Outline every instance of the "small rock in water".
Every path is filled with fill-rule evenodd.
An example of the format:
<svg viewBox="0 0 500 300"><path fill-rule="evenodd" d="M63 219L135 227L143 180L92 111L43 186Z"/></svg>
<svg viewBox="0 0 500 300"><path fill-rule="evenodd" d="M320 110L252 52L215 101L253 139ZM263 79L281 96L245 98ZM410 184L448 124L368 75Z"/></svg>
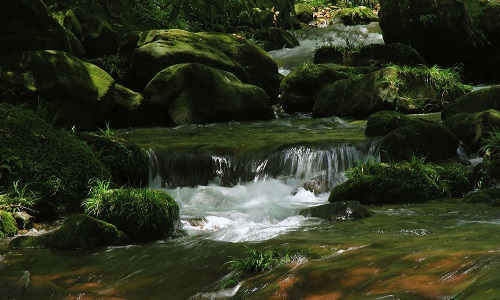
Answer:
<svg viewBox="0 0 500 300"><path fill-rule="evenodd" d="M372 211L368 209L360 203L356 201L345 201L343 202L338 202L326 204L302 210L300 214L307 217L314 217L333 221L338 220L354 220L361 219L369 217L373 215Z"/></svg>

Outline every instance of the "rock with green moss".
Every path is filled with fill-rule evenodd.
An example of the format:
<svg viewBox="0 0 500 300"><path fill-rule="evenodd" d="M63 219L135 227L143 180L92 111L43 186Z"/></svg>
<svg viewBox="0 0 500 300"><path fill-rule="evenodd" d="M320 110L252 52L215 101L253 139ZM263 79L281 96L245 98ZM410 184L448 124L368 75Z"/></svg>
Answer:
<svg viewBox="0 0 500 300"><path fill-rule="evenodd" d="M350 77L345 73L335 68L324 65L315 64L311 64L296 68L289 73L283 80L280 85L281 93L281 97L280 102L283 108L286 113L305 112L311 112L314 105L315 97L318 92L324 85L333 83L338 80Z"/></svg>
<svg viewBox="0 0 500 300"><path fill-rule="evenodd" d="M241 121L254 120L268 120L274 117L270 100L264 91L256 86L242 83L236 76L228 72L196 63L186 63L172 66L158 73L145 89L144 96L149 111L148 118L156 124L181 124L226 122L233 120Z"/></svg>
<svg viewBox="0 0 500 300"><path fill-rule="evenodd" d="M147 151L139 146L112 135L106 135L106 131L103 131L102 134L92 133L79 133L78 137L87 143L102 163L110 171L112 182L119 186L129 185L138 187L146 185L148 180L149 168L150 163Z"/></svg>
<svg viewBox="0 0 500 300"><path fill-rule="evenodd" d="M113 128L134 127L142 126L148 122L144 121L147 120L146 113L144 110L144 98L142 94L134 91L120 84L115 84L115 98L114 96L115 104L108 117L109 126Z"/></svg>
<svg viewBox="0 0 500 300"><path fill-rule="evenodd" d="M490 189L479 190L469 194L464 198L464 202L471 203L485 203L490 204L496 206L500 206L500 188L488 188Z"/></svg>
<svg viewBox="0 0 500 300"><path fill-rule="evenodd" d="M344 25L353 25L368 24L371 22L377 21L378 19L377 15L372 8L364 6L356 6L354 7L350 7L342 8L334 12L332 16L334 19L337 18L341 20Z"/></svg>
<svg viewBox="0 0 500 300"><path fill-rule="evenodd" d="M119 35L111 26L107 21L97 16L90 16L82 26L83 31L82 38L83 45L84 45L86 54L90 57L99 57L105 55L113 54L117 52L119 41Z"/></svg>
<svg viewBox="0 0 500 300"><path fill-rule="evenodd" d="M285 48L292 48L300 45L299 44L298 40L289 32L283 29L275 27L271 27L267 28L264 28L246 33L247 38L249 38L257 40L264 50L267 51L277 50Z"/></svg>
<svg viewBox="0 0 500 300"><path fill-rule="evenodd" d="M414 49L408 45L400 43L394 43L392 44L372 44L361 47L360 49L351 56L350 64L355 65L371 65L382 66L390 64L416 66L421 65L425 65L425 59Z"/></svg>
<svg viewBox="0 0 500 300"><path fill-rule="evenodd" d="M300 214L307 217L312 217L324 219L332 221L357 220L366 218L372 216L373 212L364 206L360 203L356 201L344 201L340 202L336 202L317 206L302 210Z"/></svg>
<svg viewBox="0 0 500 300"><path fill-rule="evenodd" d="M480 89L464 95L458 98L454 101L448 104L443 110L441 116L442 120L446 120L447 118L456 114L463 113L475 113L491 109L496 109L494 110L500 111L500 85L496 85L488 88Z"/></svg>
<svg viewBox="0 0 500 300"><path fill-rule="evenodd" d="M455 114L445 119L444 123L462 142L470 154L471 153L476 153L483 147L485 139L489 136L489 132L493 131L496 128L500 128L500 111L492 109L470 114L468 113L461 113Z"/></svg>
<svg viewBox="0 0 500 300"><path fill-rule="evenodd" d="M429 120L421 119L412 119L403 126L394 130L381 139L380 144L381 161L396 161L407 160L413 156L424 156L429 161L434 161L445 160L451 158L456 157L459 144L458 138L445 126L441 123Z"/></svg>
<svg viewBox="0 0 500 300"><path fill-rule="evenodd" d="M71 45L65 30L50 15L44 3L40 0L20 0L18 1L7 1L3 3L0 12L0 57L7 56L27 51L50 49L54 49L71 52Z"/></svg>
<svg viewBox="0 0 500 300"><path fill-rule="evenodd" d="M126 42L120 47L122 55L128 58L131 67L125 77L125 85L140 92L156 74L162 70L175 64L190 63L198 63L230 72L237 76L243 83L252 84L260 87L273 99L278 96L280 78L276 64L270 56L263 50L239 35L216 33L193 33L177 29L172 30L157 30L131 33L126 38Z"/></svg>
<svg viewBox="0 0 500 300"><path fill-rule="evenodd" d="M470 167L464 165L459 163L446 163L435 168L441 180L445 185L447 190L451 196L456 197L461 197L473 189L473 173Z"/></svg>
<svg viewBox="0 0 500 300"><path fill-rule="evenodd" d="M436 64L446 67L451 67L458 64L462 65L466 78L470 81L490 81L499 79L500 57L498 53L500 42L498 30L500 23L498 16L500 12L500 4L496 1L468 1L464 0L442 1L425 0L421 1L407 0L381 0L379 13L380 23L385 43L392 43L398 42L412 45L430 64Z"/></svg>
<svg viewBox="0 0 500 300"><path fill-rule="evenodd" d="M339 202L351 200L358 201L363 204L402 203L425 201L444 196L449 194L446 183L441 179L438 172L432 165L423 163L420 159L414 159L410 162L401 162L392 164L380 163L361 165L349 171L347 181L334 187L329 196L329 202Z"/></svg>
<svg viewBox="0 0 500 300"><path fill-rule="evenodd" d="M53 232L39 236L20 236L11 241L9 248L15 249L38 248L47 248L64 250L77 249L89 249L110 246L118 246L130 243L129 239L123 232L119 230L113 225L83 214L68 217L64 222L60 228Z"/></svg>
<svg viewBox="0 0 500 300"><path fill-rule="evenodd" d="M0 58L0 93L4 95L2 100L19 103L28 103L33 106L37 105L39 101L45 102L48 110L54 115L58 115L60 123L67 124L75 125L78 129L95 129L95 125L101 125L114 106L114 82L113 78L97 66L84 62L72 55L61 51L46 50L44 51L33 51Z"/></svg>
<svg viewBox="0 0 500 300"><path fill-rule="evenodd" d="M0 238L12 236L14 236L18 231L17 223L15 219L12 215L11 213L4 211L0 210Z"/></svg>
<svg viewBox="0 0 500 300"><path fill-rule="evenodd" d="M410 119L404 114L399 112L389 111L380 111L370 115L368 118L366 127L365 131L365 135L370 137L377 136L381 136L385 135L394 130L406 124Z"/></svg>
<svg viewBox="0 0 500 300"><path fill-rule="evenodd" d="M313 21L313 7L310 5L306 3L296 3L295 6L295 15L298 20L304 23L308 23L312 21Z"/></svg>
<svg viewBox="0 0 500 300"><path fill-rule="evenodd" d="M179 205L168 193L158 190L125 188L113 189L110 188L109 182L99 182L91 188L90 198L86 199L83 205L86 213L97 218L115 225L134 241L139 242L145 242L167 237L179 226Z"/></svg>
<svg viewBox="0 0 500 300"><path fill-rule="evenodd" d="M1 102L0 107L0 156L2 160L2 166L7 165L8 169L2 169L2 177L0 183L0 190L8 191L11 187L13 182L18 182L27 186L28 190L35 192L39 198L67 208L79 208L82 200L87 193L88 180L94 177L103 178L109 177L107 170L98 160L90 148L83 142L79 140L70 132L66 130L57 130L52 127L48 120L41 117L25 107L15 107ZM39 114L43 116L43 109L39 108Z"/></svg>
<svg viewBox="0 0 500 300"><path fill-rule="evenodd" d="M80 21L76 15L74 10L64 5L60 5L56 3L56 4L49 6L48 9L52 16L60 25L69 30L76 36L81 39L83 35L83 30L82 25Z"/></svg>
<svg viewBox="0 0 500 300"><path fill-rule="evenodd" d="M338 81L332 84L326 85L318 92L313 110L313 117L349 116L366 117L375 112L382 110L395 110L407 113L418 113L434 111L439 111L447 103L468 92L468 88L462 84L457 74L451 70L442 70L437 67L402 67L394 65L368 74L362 77L357 77Z"/></svg>

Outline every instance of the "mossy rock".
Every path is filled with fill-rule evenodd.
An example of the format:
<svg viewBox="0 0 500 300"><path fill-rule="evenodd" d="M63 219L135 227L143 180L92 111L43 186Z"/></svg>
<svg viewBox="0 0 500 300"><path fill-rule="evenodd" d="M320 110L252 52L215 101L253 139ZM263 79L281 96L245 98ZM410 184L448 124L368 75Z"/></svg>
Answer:
<svg viewBox="0 0 500 300"><path fill-rule="evenodd" d="M407 160L414 156L424 156L429 161L434 161L445 160L451 158L456 157L459 144L458 138L445 126L438 122L421 119L412 119L403 126L394 130L385 136L380 142L381 161L396 161Z"/></svg>
<svg viewBox="0 0 500 300"><path fill-rule="evenodd" d="M125 77L125 85L140 92L156 74L162 70L175 64L190 63L198 63L230 72L237 76L244 83L256 85L263 89L272 100L278 96L280 78L277 65L269 55L262 49L249 42L243 36L218 33L194 33L175 29L171 30L157 30L131 33L126 38L126 42L121 47L121 53L129 60L131 67Z"/></svg>
<svg viewBox="0 0 500 300"><path fill-rule="evenodd" d="M313 21L313 8L311 5L304 3L296 3L295 6L295 17L300 21L304 23L308 23L312 21Z"/></svg>
<svg viewBox="0 0 500 300"><path fill-rule="evenodd" d="M85 51L88 57L98 57L116 53L118 48L120 36L111 26L107 21L97 16L90 16L82 26L83 30L82 41L85 48Z"/></svg>
<svg viewBox="0 0 500 300"><path fill-rule="evenodd" d="M488 133L496 128L500 128L500 111L492 109L472 114L466 113L460 113L452 115L444 120L444 124L463 142L469 153L477 153L484 144L484 140L488 137Z"/></svg>
<svg viewBox="0 0 500 300"><path fill-rule="evenodd" d="M408 45L400 43L394 43L392 44L372 44L361 47L352 57L350 63L353 65L373 65L382 66L390 64L417 66L426 64L425 59L414 49Z"/></svg>
<svg viewBox="0 0 500 300"><path fill-rule="evenodd" d="M332 221L336 221L353 220L363 219L369 217L373 215L372 211L368 209L360 203L356 201L344 201L342 202L336 202L317 206L305 209L300 212L301 215L308 217L312 217L324 219Z"/></svg>
<svg viewBox="0 0 500 300"><path fill-rule="evenodd" d="M133 186L138 187L145 186L148 180L149 168L150 163L149 156L146 150L135 144L126 141L120 138L111 136L105 136L104 134L88 133L79 133L78 137L86 143L94 152L103 165L107 167L111 174L112 182L119 186Z"/></svg>
<svg viewBox="0 0 500 300"><path fill-rule="evenodd" d="M381 136L385 135L394 130L406 124L410 119L404 114L399 112L389 111L380 111L370 115L368 119L365 131L365 135L371 137L377 136Z"/></svg>
<svg viewBox="0 0 500 300"><path fill-rule="evenodd" d="M71 52L71 45L65 30L50 15L44 3L40 0L20 0L16 1L7 1L3 3L0 12L0 57L7 56L27 51L50 49L63 50L61 51Z"/></svg>
<svg viewBox="0 0 500 300"><path fill-rule="evenodd" d="M467 193L471 191L473 187L473 173L470 167L464 165L460 163L448 163L439 166L435 168L439 176L446 186L446 188L450 195L454 197L463 197Z"/></svg>
<svg viewBox="0 0 500 300"><path fill-rule="evenodd" d="M419 202L424 201L445 196L449 193L446 183L440 179L438 172L432 165L428 164L402 162L394 164L378 164L371 166L365 166L362 172L353 175L349 175L349 179L345 182L334 187L329 196L328 202L357 201L363 204L400 203Z"/></svg>
<svg viewBox="0 0 500 300"><path fill-rule="evenodd" d="M68 217L64 222L61 227L54 232L39 236L21 236L16 238L9 244L9 248L17 249L36 248L48 248L64 250L77 249L90 249L102 247L126 245L130 242L129 238L122 232L113 225L83 214Z"/></svg>
<svg viewBox="0 0 500 300"><path fill-rule="evenodd" d="M146 121L146 113L144 109L144 98L142 94L134 91L120 84L115 84L115 104L108 117L109 125L112 128L139 127L147 123Z"/></svg>
<svg viewBox="0 0 500 300"><path fill-rule="evenodd" d="M4 96L2 100L19 103L28 103L33 106L37 105L39 101L45 102L52 115L58 115L60 122L64 125L67 121L70 125L74 125L79 129L95 129L96 125L102 124L113 107L114 103L114 80L106 72L94 65L84 62L68 53L58 51L46 50L28 52L0 58L0 91Z"/></svg>
<svg viewBox="0 0 500 300"><path fill-rule="evenodd" d="M15 219L10 212L2 211L0 210L0 238L12 236L16 235L18 231L17 223Z"/></svg>
<svg viewBox="0 0 500 300"><path fill-rule="evenodd" d="M242 83L236 76L228 72L210 67L202 64L189 63L172 66L158 73L145 89L144 96L149 111L148 116L155 124L169 124L171 119L174 124L211 123L232 121L267 120L272 119L274 115L269 98L263 90L256 86Z"/></svg>
<svg viewBox="0 0 500 300"><path fill-rule="evenodd" d="M300 45L295 36L289 32L283 29L275 27L270 27L248 32L244 35L248 38L251 38L257 40L264 50L267 51L277 50L285 48L293 48Z"/></svg>
<svg viewBox="0 0 500 300"><path fill-rule="evenodd" d="M459 97L468 91L458 79L453 78L446 79L444 84L432 85L434 70L425 67L411 68L403 68L396 66L391 66L368 74L362 77L340 80L332 84L326 85L317 93L312 115L314 117L349 116L358 117L366 117L375 112L382 110L395 110L405 113L419 113L435 111L439 111L443 105Z"/></svg>
<svg viewBox="0 0 500 300"><path fill-rule="evenodd" d="M0 152L3 162L9 165L9 170L2 173L2 180L0 184L0 189L7 190L11 187L12 183L17 181L23 184L28 184L28 189L34 191L38 196L55 204L65 206L69 208L80 208L80 201L86 196L88 182L92 177L107 178L109 174L88 146L66 130L56 130L49 123L25 107L16 107L0 102Z"/></svg>
<svg viewBox="0 0 500 300"><path fill-rule="evenodd" d="M293 69L283 80L280 85L281 93L281 97L280 102L283 108L286 113L305 112L311 112L314 105L315 97L318 92L324 85L333 83L338 80L350 77L344 72L340 71L335 68L323 65L315 64L311 64Z"/></svg>
<svg viewBox="0 0 500 300"><path fill-rule="evenodd" d="M464 198L464 202L469 203L485 203L490 204L496 206L500 206L500 188L488 188L490 189L479 190L469 194Z"/></svg>
<svg viewBox="0 0 500 300"><path fill-rule="evenodd" d="M54 19L62 26L73 33L76 36L81 39L83 35L83 30L82 25L80 21L77 17L75 11L64 5L53 4L48 9Z"/></svg>
<svg viewBox="0 0 500 300"><path fill-rule="evenodd" d="M156 240L170 236L179 225L179 205L168 193L158 190L136 189L126 187L118 189L102 189L97 188L96 192L88 199L84 203L85 210L88 214L115 225L135 242L146 242Z"/></svg>
<svg viewBox="0 0 500 300"><path fill-rule="evenodd" d="M367 24L379 20L376 14L372 8L364 6L356 6L354 7L348 7L340 9L334 12L332 16L334 19L337 18L341 20L344 25L354 25Z"/></svg>
<svg viewBox="0 0 500 300"><path fill-rule="evenodd" d="M491 109L496 109L494 110L500 111L500 85L495 86L478 90L472 92L464 95L458 98L454 101L448 104L443 110L441 116L442 120L445 120L451 116L461 113L475 113Z"/></svg>

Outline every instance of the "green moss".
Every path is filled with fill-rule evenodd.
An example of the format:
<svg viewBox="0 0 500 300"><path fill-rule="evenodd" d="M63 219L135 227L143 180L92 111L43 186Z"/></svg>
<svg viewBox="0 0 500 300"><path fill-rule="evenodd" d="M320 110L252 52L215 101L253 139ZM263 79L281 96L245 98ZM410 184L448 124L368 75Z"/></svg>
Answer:
<svg viewBox="0 0 500 300"><path fill-rule="evenodd" d="M14 218L9 212L3 211L0 210L0 238L2 238L8 236L14 236L18 231L17 224Z"/></svg>
<svg viewBox="0 0 500 300"><path fill-rule="evenodd" d="M366 127L365 134L367 136L379 136L384 135L404 125L410 119L404 114L399 112L389 111L379 111L369 116Z"/></svg>
<svg viewBox="0 0 500 300"><path fill-rule="evenodd" d="M88 180L94 177L105 178L109 176L105 168L97 159L89 147L83 142L79 140L70 132L63 130L56 130L46 121L38 116L32 111L24 107L16 107L3 103L0 106L0 154L12 157L8 170L3 172L0 186L1 190L9 190L14 182L19 182L24 185L28 184L28 189L34 192L42 198L57 204L73 207L79 207L81 199L86 196Z"/></svg>
<svg viewBox="0 0 500 300"><path fill-rule="evenodd" d="M367 24L378 19L373 9L365 6L355 6L357 7L343 8L334 12L333 18L340 18L345 25L350 25Z"/></svg>
<svg viewBox="0 0 500 300"><path fill-rule="evenodd" d="M115 136L107 136L103 134L91 133L79 133L78 137L87 143L96 155L101 163L109 169L113 183L119 186L127 185L140 187L147 184L150 161L149 156L146 150L134 144Z"/></svg>
<svg viewBox="0 0 500 300"><path fill-rule="evenodd" d="M109 181L95 181L90 191L90 197L85 200L83 204L86 213L101 220L114 224L131 238L135 241L142 242L154 240L165 237L173 232L179 219L179 205L168 193L157 190L127 188L111 189Z"/></svg>

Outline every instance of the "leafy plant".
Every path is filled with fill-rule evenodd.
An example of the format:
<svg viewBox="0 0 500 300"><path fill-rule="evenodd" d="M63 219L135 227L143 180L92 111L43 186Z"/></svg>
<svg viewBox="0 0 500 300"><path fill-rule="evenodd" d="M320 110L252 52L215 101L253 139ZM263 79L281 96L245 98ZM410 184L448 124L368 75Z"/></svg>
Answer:
<svg viewBox="0 0 500 300"><path fill-rule="evenodd" d="M10 149L6 149L6 152L1 154L0 161L0 180L1 178L8 174L12 174L14 173L16 169L21 169L23 168L23 164L21 159L19 156L12 154L12 150Z"/></svg>
<svg viewBox="0 0 500 300"><path fill-rule="evenodd" d="M234 286L245 277L251 276L268 271L280 265L289 263L293 260L287 250L283 253L275 249L271 249L263 251L247 247L246 254L247 252L247 257L238 259L234 259L226 263L229 265L229 269L231 272L224 282L224 287Z"/></svg>
<svg viewBox="0 0 500 300"><path fill-rule="evenodd" d="M495 128L491 131L487 132L488 136L484 141L483 145L480 150L480 152L485 153L489 155L500 154L500 128Z"/></svg>
<svg viewBox="0 0 500 300"><path fill-rule="evenodd" d="M20 211L31 211L33 206L39 198L36 193L28 189L29 184L23 185L19 180L12 183L11 187L6 194L0 195L0 209L11 212Z"/></svg>

